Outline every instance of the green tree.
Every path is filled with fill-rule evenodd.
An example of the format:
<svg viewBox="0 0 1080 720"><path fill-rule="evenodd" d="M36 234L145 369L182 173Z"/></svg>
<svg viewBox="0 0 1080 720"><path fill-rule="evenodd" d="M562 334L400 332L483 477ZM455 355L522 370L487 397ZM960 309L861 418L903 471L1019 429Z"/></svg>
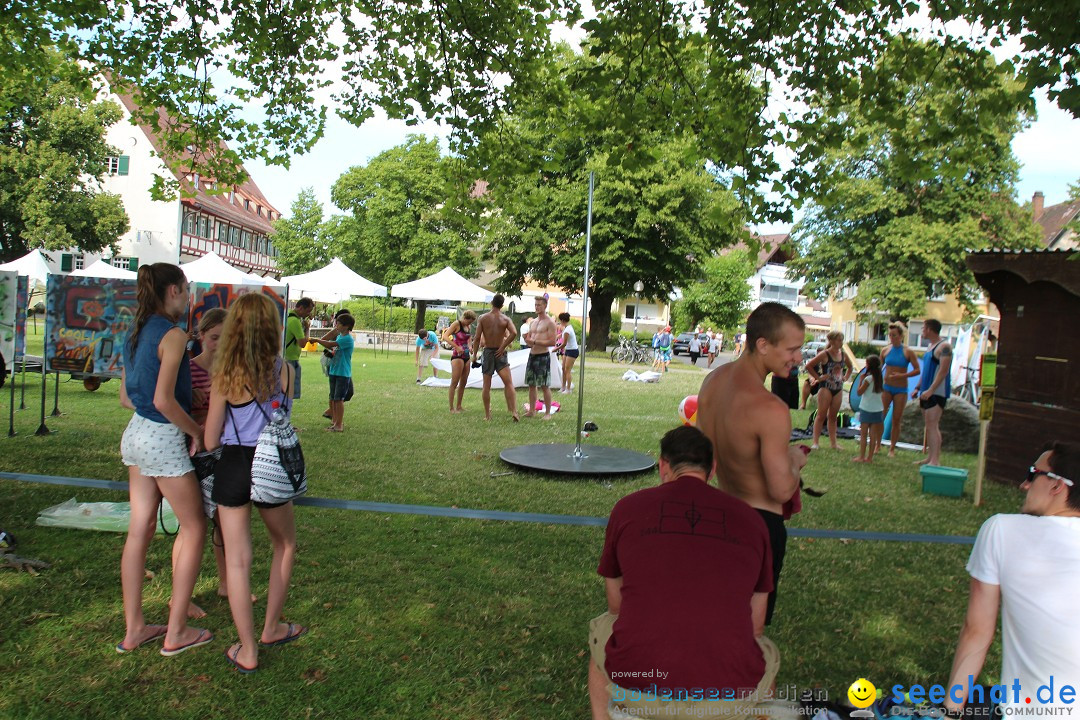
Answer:
<svg viewBox="0 0 1080 720"><path fill-rule="evenodd" d="M701 281L686 283L682 288L683 298L680 302L680 317L685 323L680 322L678 329L691 330L698 325L710 326L728 333L745 321L750 306L751 294L748 280L754 273L754 264L746 251L735 251L711 257L703 263Z"/></svg>
<svg viewBox="0 0 1080 720"><path fill-rule="evenodd" d="M465 145L489 128L489 120L505 109L504 79L541 86L536 71L550 45L550 27L557 21L576 28L582 14L577 0L459 0L452 3L391 0L377 4L323 0L232 0L228 3L143 0L136 4L90 0L23 0L15 11L0 13L0 76L39 71L45 47L57 42L137 96L143 110L139 119L160 127L165 160L174 166L191 163L227 185L236 177L236 158L215 141L225 140L242 155L286 164L291 153L306 151L325 129L327 86L335 83L338 114L359 125L380 107L394 118L446 121ZM836 139L823 133L815 114L792 109L818 93L837 94L853 87L887 111L903 102L855 80L876 66L894 32L929 33L952 46L986 48L1000 45L1005 35L1023 40L1013 61L1027 92L1045 87L1061 106L1076 113L1080 107L1080 26L1063 19L1078 16L1079 0L1062 0L1053 6L973 0L930 4L898 0L853 5L821 0L782 3L775 0L738 0L729 4L699 0L593 0L595 17L582 25L606 61L589 89L591 99L607 101L613 124L623 129L628 145L641 145L637 118L655 111L669 118L670 133L702 136L714 148L705 154L732 160L733 186L754 203L754 213L783 214L785 209L762 200L760 181L779 178L785 194L807 190L816 176L807 170ZM687 49L708 52L716 68L698 85L682 58ZM784 144L798 157L787 172L780 172L771 149ZM784 88L787 102L783 112L766 106L774 88ZM742 149L737 162L723 148L736 143ZM254 116L244 105L257 104Z"/></svg>
<svg viewBox="0 0 1080 720"><path fill-rule="evenodd" d="M316 200L313 188L307 187L302 189L292 204L290 216L275 221L273 241L279 253L278 265L284 275L289 275L304 273L320 268L332 259L333 253L323 221L323 205Z"/></svg>
<svg viewBox="0 0 1080 720"><path fill-rule="evenodd" d="M335 231L337 238L336 247L344 262L362 274L388 287L439 271L448 265L467 278L475 275L480 266L473 249L478 245L479 218L461 184L454 160L440 156L438 140L412 134L405 143L381 153L364 166L355 166L342 175L333 185L331 195L335 204L352 214L347 220L338 221ZM424 305L420 303L416 327L423 327Z"/></svg>
<svg viewBox="0 0 1080 720"><path fill-rule="evenodd" d="M995 247L1034 247L1037 236L1033 221L1014 201L1018 165L1011 151L1011 141L1024 122L1025 97L1007 67L998 66L985 56L978 57L980 72L996 77L996 84L981 83L975 92L965 85L971 58L954 57L964 52L898 39L875 73L862 81L876 83L887 92L907 99L903 117L886 122L879 109L840 101L828 103L830 130L844 136L841 148L828 154L817 171L824 181L804 219L792 232L805 249L790 265L792 273L806 277L808 293L822 298L846 285L858 287L853 304L863 316L880 311L900 320L923 314L928 296L949 292L970 309L978 286L962 260L966 251ZM927 136L953 138L945 145L925 141Z"/></svg>
<svg viewBox="0 0 1080 720"><path fill-rule="evenodd" d="M597 60L587 52L579 56L564 48L548 64L540 91L528 87L512 89L513 109L496 130L483 137L474 155L482 176L491 179L488 198L494 209L493 230L487 235L486 250L503 274L496 282L499 289L514 294L527 279L556 285L571 293L583 290L589 170L597 174L593 211L588 349L603 349L608 338L613 300L630 294L637 280L644 284L643 297L661 297L701 275L700 264L718 250L745 238L743 209L691 138L665 138L663 116L642 116L641 126L655 128L637 151L614 158L610 151L619 141L621 130L608 124L609 104L594 102L577 93L593 79L590 73ZM687 64L698 74L708 71L699 55L698 62Z"/></svg>
<svg viewBox="0 0 1080 720"><path fill-rule="evenodd" d="M104 142L106 129L122 117L116 104L95 101L94 91L85 73L75 64L54 53L38 75L22 72L0 79L0 263L24 254L31 248L61 249L76 247L91 253L113 246L120 235L129 229L129 221L118 196L99 191L99 182L106 172L106 157L119 154Z"/></svg>

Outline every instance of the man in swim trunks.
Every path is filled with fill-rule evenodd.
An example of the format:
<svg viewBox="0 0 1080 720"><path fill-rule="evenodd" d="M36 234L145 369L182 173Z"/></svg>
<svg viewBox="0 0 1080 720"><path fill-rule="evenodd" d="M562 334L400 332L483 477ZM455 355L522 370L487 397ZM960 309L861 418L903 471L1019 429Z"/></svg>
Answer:
<svg viewBox="0 0 1080 720"><path fill-rule="evenodd" d="M536 318L531 322L528 335L530 351L525 377L526 383L529 387L529 407L524 416L531 417L536 414L537 387L542 388L545 407L544 420L551 418L550 363L550 348L554 346L556 333L555 323L546 313L548 302L546 295L535 298Z"/></svg>
<svg viewBox="0 0 1080 720"><path fill-rule="evenodd" d="M717 475L721 489L745 501L760 514L769 530L774 581L778 581L785 553L787 535L781 508L798 490L800 472L806 461L805 453L790 445L791 423L788 406L765 388L764 381L770 372L786 376L798 366L805 337L805 323L797 314L779 303L765 302L752 312L747 321L743 354L707 375L699 391L699 427L713 443ZM775 587L768 597L766 624L770 623L775 605L776 593Z"/></svg>
<svg viewBox="0 0 1080 720"><path fill-rule="evenodd" d="M500 311L505 301L503 294L496 294L491 301L492 310L479 317L478 328L473 340L473 354L476 355L483 342L482 367L483 380L482 395L486 421L491 419L490 406L490 395L492 376L497 373L503 383L507 407L516 423L519 419L516 404L516 393L507 357L507 350L517 336L517 332L512 321Z"/></svg>

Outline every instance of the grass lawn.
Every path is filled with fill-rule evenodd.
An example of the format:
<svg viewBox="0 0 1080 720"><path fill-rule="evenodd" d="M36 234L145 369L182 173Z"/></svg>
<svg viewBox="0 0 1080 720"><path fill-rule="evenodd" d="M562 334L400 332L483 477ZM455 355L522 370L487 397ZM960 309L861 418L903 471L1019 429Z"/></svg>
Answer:
<svg viewBox="0 0 1080 720"><path fill-rule="evenodd" d="M75 496L81 501L125 500L121 493L0 481L0 526L17 535L20 554L53 563L37 576L0 570L0 718L165 718L579 718L587 716L585 642L588 619L604 610L602 580L594 573L604 535L600 529L297 508L299 554L286 616L312 628L309 638L262 654L260 672L247 678L231 671L220 654L235 638L226 602L216 599L212 561L207 557L195 595L217 637L212 645L168 660L151 648L121 657L112 648L124 635L118 574L123 535L34 526L38 510ZM500 510L606 516L617 498L658 481L655 473L615 481L561 479L523 472L492 478L509 470L497 457L502 448L523 443L574 442L577 398L563 395L564 409L550 422L511 423L499 393L493 397L495 420L485 424L478 390L466 392L464 415L449 415L446 391L416 387L412 353L382 356L363 349L354 357L357 397L346 406L344 434L323 433L326 385L315 356L304 359L304 396L293 414L304 444L312 496ZM878 685L944 682L966 602L968 546L831 540L790 539L775 622L768 632L782 650L781 684L824 688L836 699L861 675ZM868 466L850 464L854 443L842 441L842 450L813 453L803 477L827 496L807 499L790 526L971 535L991 513L1017 511L1021 492L993 484L985 488L983 508L962 500L921 495L912 452ZM38 438L40 377L30 374L26 410L16 412L17 437L1 439L0 470L124 480L117 446L129 413L119 407L117 380L88 393L79 382L60 382L60 418L46 418L55 435ZM585 416L601 428L587 441L655 453L660 434L677 424L677 402L698 390L704 371L678 367L654 385L622 382L623 367L589 355ZM147 564L156 576L144 588L148 622L164 621L169 589L169 540L153 542ZM264 596L270 549L257 519L253 591ZM1001 651L996 642L988 658L986 679L995 679ZM974 456L945 455L945 463L974 470ZM5 386L0 399L5 424L10 394ZM40 336L29 338L29 353L40 351ZM805 425L807 412L794 412L794 423ZM47 411L54 405L50 378Z"/></svg>

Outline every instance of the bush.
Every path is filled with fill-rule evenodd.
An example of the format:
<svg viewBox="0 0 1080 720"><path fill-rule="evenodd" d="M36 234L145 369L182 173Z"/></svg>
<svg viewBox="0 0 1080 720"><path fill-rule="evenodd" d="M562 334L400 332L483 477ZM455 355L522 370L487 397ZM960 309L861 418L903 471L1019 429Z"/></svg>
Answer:
<svg viewBox="0 0 1080 720"><path fill-rule="evenodd" d="M352 300L344 302L342 306L348 309L356 321L355 330L371 330L395 332L414 332L416 311L406 307L397 306L387 309L385 305L377 302L373 308L370 300ZM435 329L439 316L446 316L451 323L458 318L455 312L439 312L428 310L425 315L425 326L431 330Z"/></svg>
<svg viewBox="0 0 1080 720"><path fill-rule="evenodd" d="M881 347L868 342L855 341L846 343L857 359L863 360L868 356L872 354L876 355L880 353Z"/></svg>

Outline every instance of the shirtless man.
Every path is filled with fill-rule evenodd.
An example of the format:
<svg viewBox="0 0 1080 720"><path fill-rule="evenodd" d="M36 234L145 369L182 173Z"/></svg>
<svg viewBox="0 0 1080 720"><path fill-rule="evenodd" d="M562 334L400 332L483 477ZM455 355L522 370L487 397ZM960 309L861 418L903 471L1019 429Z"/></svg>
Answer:
<svg viewBox="0 0 1080 720"><path fill-rule="evenodd" d="M743 353L734 361L721 366L706 377L699 391L699 427L714 445L717 475L721 489L743 500L756 509L768 526L773 560L774 589L768 599L766 625L771 621L776 599L775 583L779 578L785 552L787 535L781 508L797 491L801 469L806 463L805 453L790 445L791 423L788 407L765 387L764 380L770 372L785 376L799 365L805 331L804 321L788 307L767 301L753 311L747 321Z"/></svg>
<svg viewBox="0 0 1080 720"><path fill-rule="evenodd" d="M535 298L535 308L537 316L530 324L528 336L530 352L525 378L529 388L529 407L525 414L529 418L536 414L537 386L542 387L545 406L544 420L551 419L550 360L549 349L554 346L556 338L556 325L546 312L548 301L546 295Z"/></svg>
<svg viewBox="0 0 1080 720"><path fill-rule="evenodd" d="M491 301L491 311L478 318L478 329L473 338L473 357L477 356L480 346L483 345L482 366L483 381L482 398L485 411L485 420L491 420L490 403L490 393L493 374L498 374L503 383L506 402L514 422L518 422L519 418L516 406L516 393L507 357L507 349L518 335L512 321L500 311L505 301L503 294L496 294Z"/></svg>

